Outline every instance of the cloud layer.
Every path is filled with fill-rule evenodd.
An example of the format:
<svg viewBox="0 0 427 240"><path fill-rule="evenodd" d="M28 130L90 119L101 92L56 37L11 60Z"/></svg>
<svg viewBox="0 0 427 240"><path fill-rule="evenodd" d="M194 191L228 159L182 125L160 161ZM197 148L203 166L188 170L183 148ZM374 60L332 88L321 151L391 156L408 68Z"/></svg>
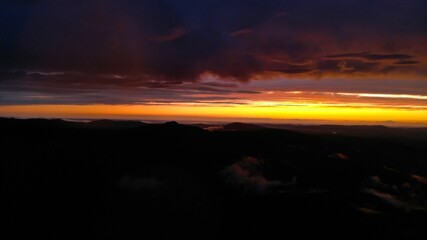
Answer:
<svg viewBox="0 0 427 240"><path fill-rule="evenodd" d="M153 94L157 100L175 101L188 101L188 91L205 94L254 93L258 91L238 87L244 82L271 79L303 79L347 78L351 79L372 78L427 79L427 67L427 3L421 0L399 1L378 0L374 1L299 1L281 0L263 1L259 0L181 1L172 0L118 1L109 0L89 1L57 1L49 0L17 1L7 0L0 4L0 32L0 86L2 91L1 104L25 103L24 95L57 95L65 97L63 101L77 103L121 103L127 100L118 100L114 92L124 90L130 91L128 103L149 102ZM77 100L69 99L69 95L78 96ZM45 102L56 103L45 98Z"/></svg>

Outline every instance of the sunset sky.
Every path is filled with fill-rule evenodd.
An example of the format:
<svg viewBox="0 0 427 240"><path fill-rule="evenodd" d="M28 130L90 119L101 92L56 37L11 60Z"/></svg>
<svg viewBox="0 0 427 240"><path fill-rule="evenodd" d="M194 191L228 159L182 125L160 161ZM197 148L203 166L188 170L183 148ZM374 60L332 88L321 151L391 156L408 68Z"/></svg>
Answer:
<svg viewBox="0 0 427 240"><path fill-rule="evenodd" d="M144 119L161 120L279 122L404 125L413 126L427 126L427 1L423 0L208 0L151 0L134 1L96 0L92 1L74 0L0 0L0 116L13 117Z"/></svg>

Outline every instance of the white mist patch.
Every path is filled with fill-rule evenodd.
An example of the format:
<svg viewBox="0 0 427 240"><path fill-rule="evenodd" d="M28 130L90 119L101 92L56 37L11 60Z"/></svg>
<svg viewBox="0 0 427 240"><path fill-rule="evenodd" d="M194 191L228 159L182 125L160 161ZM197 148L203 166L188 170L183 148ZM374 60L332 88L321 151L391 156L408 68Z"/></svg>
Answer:
<svg viewBox="0 0 427 240"><path fill-rule="evenodd" d="M267 179L264 175L264 161L253 157L244 157L239 161L227 167L219 173L225 178L225 182L229 185L236 188L240 188L246 192L265 193L269 191L273 188L283 184L279 181L275 181Z"/></svg>

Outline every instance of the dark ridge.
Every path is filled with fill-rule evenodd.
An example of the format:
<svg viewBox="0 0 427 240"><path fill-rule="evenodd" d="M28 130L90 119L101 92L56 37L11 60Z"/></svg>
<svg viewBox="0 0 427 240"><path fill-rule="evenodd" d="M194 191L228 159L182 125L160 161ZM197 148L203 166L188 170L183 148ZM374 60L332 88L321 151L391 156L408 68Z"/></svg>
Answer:
<svg viewBox="0 0 427 240"><path fill-rule="evenodd" d="M84 123L75 122L71 122L65 121L61 119L26 119L4 118L0 118L0 126L4 128L8 128L21 127L42 128L71 128L80 127L84 125Z"/></svg>
<svg viewBox="0 0 427 240"><path fill-rule="evenodd" d="M254 124L242 123L238 122L234 122L223 126L223 129L227 131L253 131L263 129L265 129L265 127L258 125Z"/></svg>
<svg viewBox="0 0 427 240"><path fill-rule="evenodd" d="M188 126L192 126L204 129L211 127L215 127L220 125L211 124L197 123L194 124L188 124Z"/></svg>
<svg viewBox="0 0 427 240"><path fill-rule="evenodd" d="M171 122L167 122L159 124L146 124L140 127L136 128L135 127L136 132L140 132L141 131L146 132L157 133L165 135L177 135L184 134L182 135L189 134L198 134L206 132L205 130L194 126L181 124L175 121L169 121Z"/></svg>
<svg viewBox="0 0 427 240"><path fill-rule="evenodd" d="M390 141L382 135L378 137L329 137L305 134L300 131L269 127L253 131L209 131L175 122L156 124L146 124L137 128L117 130L89 128L83 123L39 119L25 120L0 118L0 140L1 152L2 200L6 201L1 217L7 225L4 229L14 234L26 228L21 239L28 239L35 235L46 236L50 234L67 239L75 239L81 236L97 239L133 239L146 236L150 239L169 239L181 234L195 233L193 240L212 233L212 239L221 239L225 236L248 239L270 239L283 234L283 225L290 234L302 235L301 229L323 230L325 235L330 236L332 227L353 233L357 231L359 239L368 239L373 235L391 239L398 234L408 235L408 239L425 239L427 182L426 141ZM254 129L254 124L233 123L231 128ZM169 228L170 236L157 236ZM354 132L364 132L356 126Z"/></svg>
<svg viewBox="0 0 427 240"><path fill-rule="evenodd" d="M200 132L204 132L204 130L194 126L187 125L181 124L175 121L171 121L163 124L159 124L153 125L161 129L163 128L164 129L167 131L183 131Z"/></svg>
<svg viewBox="0 0 427 240"><path fill-rule="evenodd" d="M147 124L139 121L123 121L111 120L107 120L103 119L105 120L97 120L86 123L85 126L87 127L99 129L112 129L121 130L137 128L145 125Z"/></svg>
<svg viewBox="0 0 427 240"><path fill-rule="evenodd" d="M171 121L164 123L164 125L169 125L171 126L176 125L174 126L180 125L178 122L174 121Z"/></svg>
<svg viewBox="0 0 427 240"><path fill-rule="evenodd" d="M281 124L265 124L266 127L289 130L303 133L307 134L326 135L348 136L359 137L376 137L394 139L410 139L423 140L427 139L427 128L415 128L393 127L389 127L381 125L303 125Z"/></svg>
<svg viewBox="0 0 427 240"><path fill-rule="evenodd" d="M137 121L129 121L107 120L97 120L86 123L82 122L73 122L67 121L60 119L26 119L4 118L0 118L0 123L1 127L19 127L42 128L84 128L109 130L123 130L137 128L146 125L145 123Z"/></svg>

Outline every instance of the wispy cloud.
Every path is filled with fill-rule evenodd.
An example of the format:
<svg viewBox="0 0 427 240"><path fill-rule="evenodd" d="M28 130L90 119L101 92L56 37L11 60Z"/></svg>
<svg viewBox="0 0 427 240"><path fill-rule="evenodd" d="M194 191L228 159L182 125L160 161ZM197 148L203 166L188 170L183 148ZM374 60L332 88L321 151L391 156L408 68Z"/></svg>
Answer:
<svg viewBox="0 0 427 240"><path fill-rule="evenodd" d="M392 54L379 54L367 52L361 52L359 53L348 53L332 55L327 56L324 58L337 59L361 59L374 61L383 60L405 60L414 58L415 57L407 54L394 53Z"/></svg>
<svg viewBox="0 0 427 240"><path fill-rule="evenodd" d="M174 28L167 33L163 35L161 35L150 37L150 41L151 40L158 42L165 42L172 41L179 38L183 36L187 33L187 30L185 28L181 27L176 27L178 28Z"/></svg>
<svg viewBox="0 0 427 240"><path fill-rule="evenodd" d="M243 29L232 32L230 34L231 37L237 37L239 36L251 34L253 31L253 29L247 28L248 29Z"/></svg>
<svg viewBox="0 0 427 240"><path fill-rule="evenodd" d="M337 95L348 96L362 97L373 98L382 98L401 99L412 99L423 100L427 100L427 96L419 95L399 94L390 94L372 93L336 93Z"/></svg>

